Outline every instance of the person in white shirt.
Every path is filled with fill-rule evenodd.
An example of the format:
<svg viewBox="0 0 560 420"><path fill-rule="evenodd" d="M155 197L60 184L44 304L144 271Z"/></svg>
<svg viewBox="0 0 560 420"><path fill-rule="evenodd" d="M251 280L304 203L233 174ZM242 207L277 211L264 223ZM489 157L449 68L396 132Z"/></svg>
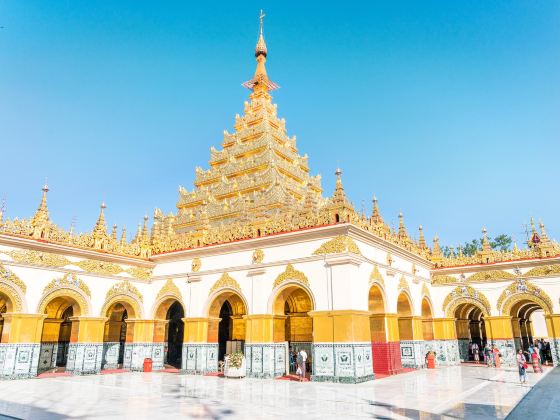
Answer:
<svg viewBox="0 0 560 420"><path fill-rule="evenodd" d="M308 356L305 350L303 348L298 352L297 359L297 363L298 367L297 372L301 382L306 376L306 361Z"/></svg>

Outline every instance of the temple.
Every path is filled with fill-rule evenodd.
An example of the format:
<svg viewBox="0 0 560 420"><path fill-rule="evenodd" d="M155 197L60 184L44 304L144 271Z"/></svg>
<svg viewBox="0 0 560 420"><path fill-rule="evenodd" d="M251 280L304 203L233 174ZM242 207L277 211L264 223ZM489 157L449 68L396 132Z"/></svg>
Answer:
<svg viewBox="0 0 560 420"><path fill-rule="evenodd" d="M193 189L180 188L176 214L155 209L151 225L147 215L130 242L125 227L108 226L109 209L103 202L91 232L77 234L60 228L51 220L48 208L48 185L43 186L40 204L31 218L8 218L0 209L0 377L25 378L56 370L79 374L95 374L107 369L141 370L144 358L152 358L155 370L171 366L190 374L217 373L226 354L243 351L248 376L268 378L290 374L289 351L304 348L310 356L311 380L356 383L402 372L404 368L423 369L427 351L435 351L439 367L469 361L468 342L498 345L505 365L515 365L515 350L527 347L536 336L550 341L553 364L560 364L560 245L548 237L543 222L537 227L533 220L526 247L500 251L492 248L484 228L480 250L467 257L460 249L443 254L437 236L429 247L420 225L416 239L409 234L401 212L397 229L392 229L383 219L375 196L371 215L356 211L344 190L341 169L335 170L336 184L331 196L324 195L320 175L311 175L308 156L298 152L295 136L288 135L285 119L279 118L270 93L280 87L269 78L266 66L268 54L261 13L259 34L255 50L256 68L253 77L242 85L250 91L242 116L236 114L232 133L225 131L220 150L211 146L208 169L196 168Z"/></svg>

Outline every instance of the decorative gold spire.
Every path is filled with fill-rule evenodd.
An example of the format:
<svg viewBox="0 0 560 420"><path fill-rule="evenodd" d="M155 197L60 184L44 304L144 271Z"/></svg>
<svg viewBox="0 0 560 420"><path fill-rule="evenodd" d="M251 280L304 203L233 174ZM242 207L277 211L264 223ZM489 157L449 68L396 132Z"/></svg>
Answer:
<svg viewBox="0 0 560 420"><path fill-rule="evenodd" d="M491 247L487 237L487 232L486 228L483 228L482 231L483 236L482 241L482 251L487 252L491 252Z"/></svg>
<svg viewBox="0 0 560 420"><path fill-rule="evenodd" d="M144 222L141 234L141 241L143 242L147 242L149 241L148 226L148 222L149 218L147 214L144 217Z"/></svg>
<svg viewBox="0 0 560 420"><path fill-rule="evenodd" d="M541 242L541 239L537 231L533 217L532 216L530 220L531 228L531 235L528 243L529 247L533 247Z"/></svg>
<svg viewBox="0 0 560 420"><path fill-rule="evenodd" d="M115 242L117 239L117 225L115 224L113 224L111 237Z"/></svg>
<svg viewBox="0 0 560 420"><path fill-rule="evenodd" d="M104 209L105 211L106 206L104 202L100 205L100 213L97 221L92 232L92 234L94 241L94 249L106 249L108 244L109 238L107 232L107 228L105 220Z"/></svg>
<svg viewBox="0 0 560 420"><path fill-rule="evenodd" d="M42 198L39 206L37 210L31 220L31 224L33 228L32 236L36 239L43 239L47 240L49 235L51 222L50 223L49 213L47 205L47 194L50 190L46 182L42 189Z"/></svg>
<svg viewBox="0 0 560 420"><path fill-rule="evenodd" d="M265 65L267 56L267 49L263 32L263 20L265 15L261 9L259 18L260 22L260 28L259 35L255 51L255 55L257 63L257 67L254 75L252 79L242 84L245 87L251 90L268 92L279 88L279 86L268 78Z"/></svg>
<svg viewBox="0 0 560 420"><path fill-rule="evenodd" d="M126 244L127 238L126 227L127 226L123 225L122 230L120 244L121 242L121 246L124 246Z"/></svg>
<svg viewBox="0 0 560 420"><path fill-rule="evenodd" d="M375 225L379 225L384 223L378 207L378 201L375 195L374 195L372 200L373 204L372 214L370 219L372 224Z"/></svg>
<svg viewBox="0 0 560 420"><path fill-rule="evenodd" d="M545 230L545 226L543 222L541 220L539 225L541 232L541 244L547 244L549 241L549 239Z"/></svg>
<svg viewBox="0 0 560 420"><path fill-rule="evenodd" d="M418 243L420 248L422 249L426 249L427 247L427 245L424 236L423 229L422 225L419 225L419 239Z"/></svg>
<svg viewBox="0 0 560 420"><path fill-rule="evenodd" d="M408 234L406 230L406 228L404 224L404 217L402 211L401 213L400 211L399 216L398 239L402 240L408 240Z"/></svg>
<svg viewBox="0 0 560 420"><path fill-rule="evenodd" d="M442 259L442 254L441 249L439 243L439 237L436 235L433 240L432 259L436 264Z"/></svg>

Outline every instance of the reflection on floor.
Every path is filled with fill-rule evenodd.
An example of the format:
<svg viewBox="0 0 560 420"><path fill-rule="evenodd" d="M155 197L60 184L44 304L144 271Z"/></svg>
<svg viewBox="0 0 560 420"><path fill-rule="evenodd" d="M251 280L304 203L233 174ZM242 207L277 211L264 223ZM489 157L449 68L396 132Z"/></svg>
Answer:
<svg viewBox="0 0 560 420"><path fill-rule="evenodd" d="M0 382L0 414L23 418L100 417L156 418L171 417L253 419L284 418L288 417L312 419L368 417L427 419L450 418L504 418L520 400L544 374L529 373L529 385L519 385L517 372L501 370L479 366L456 366L431 370L422 370L356 385L255 379L229 379L212 376L195 376L170 373L125 373L104 375L61 377Z"/></svg>

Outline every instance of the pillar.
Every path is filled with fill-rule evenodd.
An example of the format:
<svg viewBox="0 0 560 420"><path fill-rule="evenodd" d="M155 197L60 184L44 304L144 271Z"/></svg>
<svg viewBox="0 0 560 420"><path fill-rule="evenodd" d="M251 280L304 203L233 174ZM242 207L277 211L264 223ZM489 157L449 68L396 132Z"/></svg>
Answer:
<svg viewBox="0 0 560 420"><path fill-rule="evenodd" d="M154 370L164 369L164 357L167 320L131 319L125 320L127 327L127 332L124 353L124 368L134 371L139 371L143 370L144 359L148 358L152 359L152 366Z"/></svg>
<svg viewBox="0 0 560 420"><path fill-rule="evenodd" d="M61 346L68 346L71 332L68 335L68 343L61 343L59 342L62 319L55 319L47 318L43 320L42 334L40 338L41 349L40 352L40 357L38 365L38 374L42 373L56 367L59 354L63 354L67 350Z"/></svg>
<svg viewBox="0 0 560 420"><path fill-rule="evenodd" d="M271 378L285 375L288 371L288 343L286 340L286 316L282 315L260 314L244 316L246 332L245 353L246 359L247 375L252 377L267 378Z"/></svg>
<svg viewBox="0 0 560 420"><path fill-rule="evenodd" d="M549 314L545 315L545 319L547 327L548 337L548 341L550 344L552 356L553 364L555 366L560 366L560 314Z"/></svg>
<svg viewBox="0 0 560 420"><path fill-rule="evenodd" d="M436 352L436 365L455 365L459 364L461 360L460 351L460 344L458 338L458 333L464 336L469 333L469 320L455 320L455 318L433 318L433 325L434 339L431 341L426 341L424 348L424 356L430 351ZM467 354L468 356L468 341L466 341Z"/></svg>
<svg viewBox="0 0 560 420"><path fill-rule="evenodd" d="M218 371L218 329L220 318L208 317L210 318L183 318L184 326L184 333L182 361L182 371L194 374L202 374Z"/></svg>
<svg viewBox="0 0 560 420"><path fill-rule="evenodd" d="M374 374L389 375L393 375L398 373L402 370L398 321L397 314L383 313L379 314L374 314L370 316L370 326L373 366Z"/></svg>
<svg viewBox="0 0 560 420"><path fill-rule="evenodd" d="M110 320L106 322L105 327L103 349L103 354L102 369L117 369L118 367L119 357L121 349L121 334L122 326L127 324L123 321Z"/></svg>
<svg viewBox="0 0 560 420"><path fill-rule="evenodd" d="M74 317L69 319L72 323L72 327L66 367L66 371L76 375L93 374L99 373L101 370L103 354L103 341L106 318L102 317Z"/></svg>
<svg viewBox="0 0 560 420"><path fill-rule="evenodd" d="M422 322L422 318L418 316L399 316L398 321L400 342L401 362L403 367L416 369L423 367L425 358Z"/></svg>
<svg viewBox="0 0 560 420"><path fill-rule="evenodd" d="M29 378L37 375L40 356L43 321L47 315L39 314L6 313L2 314L4 322L0 347L0 377L13 379L20 378Z"/></svg>
<svg viewBox="0 0 560 420"><path fill-rule="evenodd" d="M471 321L468 319L458 319L455 321L456 331L456 335L460 358L461 361L469 361L469 351L468 346L469 342L473 341L471 334ZM480 342L476 343L480 346Z"/></svg>
<svg viewBox="0 0 560 420"><path fill-rule="evenodd" d="M520 318L516 317L511 317L512 335L515 345L516 350L523 349L523 342L520 323Z"/></svg>
<svg viewBox="0 0 560 420"><path fill-rule="evenodd" d="M372 358L372 351L370 327L370 312L355 310L336 310L332 311L313 311L308 313L313 319L313 344L312 348L313 370L312 380L351 383L363 382L374 378Z"/></svg>
<svg viewBox="0 0 560 420"><path fill-rule="evenodd" d="M484 318L486 332L489 343L498 347L502 356L502 364L506 366L516 366L516 349L514 339L514 335L512 317L508 316L489 316Z"/></svg>

